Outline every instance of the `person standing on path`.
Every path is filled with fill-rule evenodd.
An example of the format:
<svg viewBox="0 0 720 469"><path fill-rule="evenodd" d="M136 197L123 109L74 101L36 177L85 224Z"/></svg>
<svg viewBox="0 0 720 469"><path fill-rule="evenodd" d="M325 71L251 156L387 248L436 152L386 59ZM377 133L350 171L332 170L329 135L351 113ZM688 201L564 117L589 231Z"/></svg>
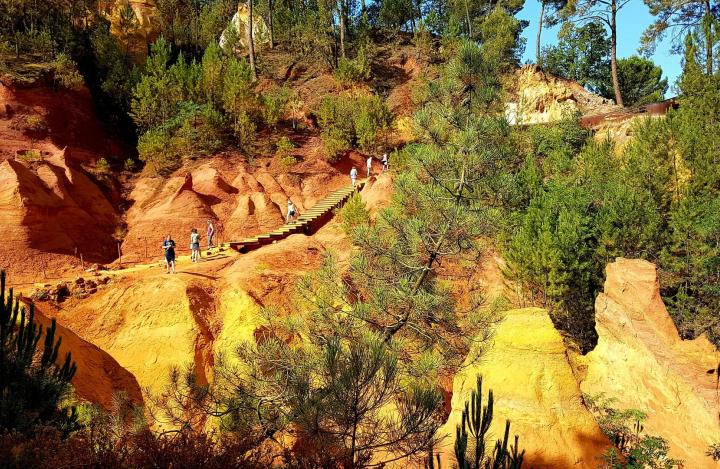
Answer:
<svg viewBox="0 0 720 469"><path fill-rule="evenodd" d="M170 234L168 234L163 243L163 247L165 256L166 268L166 273L170 273L171 268L174 275L175 271L175 243Z"/></svg>
<svg viewBox="0 0 720 469"><path fill-rule="evenodd" d="M288 201L288 209L286 219L286 224L290 222L291 220L295 218L296 214L296 209L293 203L289 198Z"/></svg>
<svg viewBox="0 0 720 469"><path fill-rule="evenodd" d="M371 175L372 169L372 163L373 159L370 155L367 159L366 163L367 167L367 175L368 179Z"/></svg>
<svg viewBox="0 0 720 469"><path fill-rule="evenodd" d="M350 176L352 184L352 188L356 186L356 181L358 172L356 168L353 166L350 172Z"/></svg>
<svg viewBox="0 0 720 469"><path fill-rule="evenodd" d="M208 249L214 247L213 242L213 237L215 233L215 231L212 220L208 218L207 223L208 226L207 231Z"/></svg>
<svg viewBox="0 0 720 469"><path fill-rule="evenodd" d="M388 170L389 169L388 164L388 156L386 151L383 155L382 160L382 171L384 172Z"/></svg>
<svg viewBox="0 0 720 469"><path fill-rule="evenodd" d="M192 262L198 262L200 255L200 236L196 228L192 228L190 237L191 259Z"/></svg>

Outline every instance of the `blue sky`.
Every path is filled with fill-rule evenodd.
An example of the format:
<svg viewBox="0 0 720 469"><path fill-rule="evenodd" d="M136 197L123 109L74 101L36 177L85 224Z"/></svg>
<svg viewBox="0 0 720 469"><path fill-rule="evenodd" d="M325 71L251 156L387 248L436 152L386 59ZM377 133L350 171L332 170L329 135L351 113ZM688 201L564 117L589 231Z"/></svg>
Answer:
<svg viewBox="0 0 720 469"><path fill-rule="evenodd" d="M647 7L642 0L631 0L618 14L617 18L618 26L618 57L626 57L632 55L636 55L642 33L653 19L649 12ZM659 44L652 58L654 62L662 67L664 76L668 78L669 89L665 96L672 96L674 84L681 71L681 56L670 53L670 42L666 40ZM522 34L528 40L523 58L523 62L535 62L535 40L540 4L538 0L526 0L524 8L516 17L530 21L529 25ZM540 46L551 45L557 42L557 34L560 26L553 28L543 28Z"/></svg>

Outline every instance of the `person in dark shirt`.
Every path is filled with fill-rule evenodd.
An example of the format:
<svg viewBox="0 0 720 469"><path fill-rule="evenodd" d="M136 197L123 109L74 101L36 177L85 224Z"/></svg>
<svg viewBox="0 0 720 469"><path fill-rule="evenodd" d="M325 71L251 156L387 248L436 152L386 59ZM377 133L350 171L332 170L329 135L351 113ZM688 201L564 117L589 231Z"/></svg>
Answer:
<svg viewBox="0 0 720 469"><path fill-rule="evenodd" d="M174 275L175 271L175 243L172 239L169 233L163 243L163 248L165 253L166 269L166 273L170 273L170 269Z"/></svg>

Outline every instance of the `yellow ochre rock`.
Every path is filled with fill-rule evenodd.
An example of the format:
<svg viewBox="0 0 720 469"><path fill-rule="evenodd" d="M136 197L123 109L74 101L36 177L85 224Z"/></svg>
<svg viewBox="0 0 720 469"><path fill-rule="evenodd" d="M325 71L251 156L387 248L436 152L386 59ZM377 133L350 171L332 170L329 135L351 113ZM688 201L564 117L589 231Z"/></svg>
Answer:
<svg viewBox="0 0 720 469"><path fill-rule="evenodd" d="M568 359L562 337L554 327L546 310L534 307L509 311L496 329L494 338L479 362L470 365L455 376L453 387L452 408L448 421L441 430L441 435L447 435L443 456L447 460L443 466L451 467L454 457L452 449L456 425L461 421L461 413L465 403L476 384L476 376L483 375L484 401L487 397L487 390L492 388L495 401L491 445L502 436L506 419L511 420L511 435L520 435L520 447L525 449L527 467L542 468L593 468L597 466L597 459L609 446L609 442L602 434L593 416L584 405L579 388Z"/></svg>
<svg viewBox="0 0 720 469"><path fill-rule="evenodd" d="M614 406L621 409L634 408L647 412L648 417L644 425L646 434L665 438L670 445L670 456L684 460L686 468L714 468L719 467L705 453L711 443L720 441L720 397L715 374L708 374L708 370L716 369L720 361L720 354L704 335L694 340L681 340L660 296L658 278L655 265L646 261L619 258L607 266L604 290L596 299L596 328L599 338L597 346L583 360L587 367L586 374L581 383L582 392L591 395L602 393L617 400Z"/></svg>
<svg viewBox="0 0 720 469"><path fill-rule="evenodd" d="M524 66L511 75L505 87L509 90L509 98L506 104L506 116L511 124L533 124L553 122L559 120L566 114L578 111L584 114L595 114L619 109L611 101L589 92L576 82L559 78L544 72L535 66Z"/></svg>

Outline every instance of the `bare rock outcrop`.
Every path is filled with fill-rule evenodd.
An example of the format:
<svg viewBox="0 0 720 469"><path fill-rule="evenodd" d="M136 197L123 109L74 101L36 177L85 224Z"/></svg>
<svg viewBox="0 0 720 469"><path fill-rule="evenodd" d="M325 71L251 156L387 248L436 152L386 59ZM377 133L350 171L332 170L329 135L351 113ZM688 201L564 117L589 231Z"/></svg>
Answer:
<svg viewBox="0 0 720 469"><path fill-rule="evenodd" d="M506 115L511 124L534 124L552 122L561 119L565 114L578 111L584 114L608 112L620 108L611 101L594 94L586 90L578 83L551 75L534 66L524 66L516 71L509 79L507 86L510 92L511 97L506 106Z"/></svg>
<svg viewBox="0 0 720 469"><path fill-rule="evenodd" d="M79 254L83 254L85 262L109 262L115 257L116 250L112 235L118 220L117 200L118 194L112 186L104 187L91 171L98 158L124 154L122 149L107 135L94 112L88 89L56 91L42 80L38 81L20 86L8 82L0 85L0 143L0 220L5 228L4 241L0 246L0 267L9 270L11 281L38 280L40 272L61 270L73 264L80 265Z"/></svg>
<svg viewBox="0 0 720 469"><path fill-rule="evenodd" d="M124 51L137 61L141 61L147 56L148 45L156 40L161 30L160 17L155 0L99 0L98 5L98 11L111 23L110 33L121 42ZM123 21L124 9L129 7L136 18L129 29L122 24L127 24L127 20Z"/></svg>
<svg viewBox="0 0 720 469"><path fill-rule="evenodd" d="M42 257L83 255L87 261L105 262L113 259L114 247L112 235L117 216L115 208L91 178L78 166L70 161L62 154L30 162L11 159L0 161L0 222L5 226L4 241L0 247L0 266L9 269L11 273L22 270L39 272L42 268L36 264L42 260L28 254L36 252Z"/></svg>
<svg viewBox="0 0 720 469"><path fill-rule="evenodd" d="M709 374L707 370L716 370L720 361L720 352L703 336L691 341L681 339L659 293L659 283L655 265L645 261L619 258L607 266L604 290L596 299L596 328L599 337L598 346L583 359L586 370L581 382L582 392L592 395L602 393L617 400L615 405L619 408L636 408L647 412L648 418L644 425L647 434L664 437L670 443L670 456L685 460L685 467L700 468L718 467L705 453L711 443L717 442L720 437L720 392L716 374Z"/></svg>
<svg viewBox="0 0 720 469"><path fill-rule="evenodd" d="M247 41L247 25L249 18L249 8L247 3L239 2L237 9L231 20L229 25L221 34L219 41L219 45L223 48L231 46L230 41L231 36L236 42L232 46L237 53L245 53L248 46ZM255 11L252 19L253 39L253 43L255 47L269 45L270 41L270 31L263 17ZM232 34L230 28L234 28Z"/></svg>
<svg viewBox="0 0 720 469"><path fill-rule="evenodd" d="M441 431L451 437L446 440L445 457L449 468L453 461L452 442L464 405L476 383L476 376L482 375L484 389L492 389L495 397L494 416L491 431L493 439L501 438L506 419L512 420L511 434L520 435L520 446L525 449L527 466L537 468L596 468L597 458L611 445L601 432L592 414L584 405L579 387L567 356L563 339L553 325L547 311L537 308L527 308L507 312L503 321L497 326L493 340L479 362L462 370L454 379L451 415Z"/></svg>
<svg viewBox="0 0 720 469"><path fill-rule="evenodd" d="M216 158L166 179L144 176L138 179L129 197L133 204L126 214L128 230L122 245L123 255L132 260L142 260L149 256L159 256L162 236L172 234L178 246L177 251L184 254L188 249L187 241L191 228L197 228L204 237L207 218L215 220L216 242L223 242L271 231L284 223L289 197L302 214L330 192L349 183L344 167L338 168L320 159L313 159L295 166L292 173L285 173L270 167L254 168L245 164L238 156L235 160ZM349 160L340 164L354 164Z"/></svg>
<svg viewBox="0 0 720 469"><path fill-rule="evenodd" d="M124 368L109 354L97 346L87 341L65 326L57 324L56 337L62 337L62 342L57 359L64 361L66 353L70 352L72 359L77 365L77 370L72 382L75 391L79 397L93 403L99 404L107 409L111 409L116 395L122 392L134 404L139 405L143 404L143 399L140 386L134 375ZM46 329L50 326L49 316L55 316L57 311L51 311L51 306L47 304L36 305L35 320Z"/></svg>

